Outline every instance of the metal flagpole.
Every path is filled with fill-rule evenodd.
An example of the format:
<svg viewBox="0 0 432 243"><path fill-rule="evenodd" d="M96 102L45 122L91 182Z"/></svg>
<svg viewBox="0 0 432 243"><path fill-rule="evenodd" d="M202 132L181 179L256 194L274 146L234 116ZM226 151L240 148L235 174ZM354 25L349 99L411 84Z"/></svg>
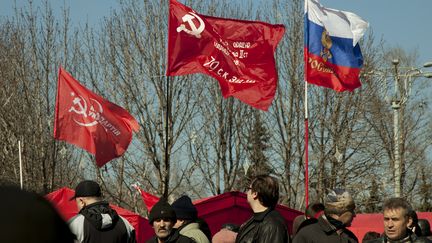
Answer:
<svg viewBox="0 0 432 243"><path fill-rule="evenodd" d="M308 186L309 182L308 163L308 139L309 135L308 122L308 84L306 78L307 80L307 64L308 62L307 57L308 59L307 53L304 53L304 71L305 93L304 101L305 115L305 206L306 208L309 204L309 193ZM305 0L305 12L308 13L308 0ZM306 41L307 46L309 44L309 40L307 39ZM310 38L307 34L306 38ZM305 26L304 31L306 31L306 27ZM305 21L303 25L306 25Z"/></svg>
<svg viewBox="0 0 432 243"><path fill-rule="evenodd" d="M165 168L168 172L169 174L169 154L168 150L169 142L169 125L170 105L170 101L171 103L169 90L170 88L170 77L166 75L166 83L167 81L166 88L166 113L165 120L166 118L165 125ZM164 187L163 197L167 197L168 195L168 183L166 183ZM164 179L168 180L168 176Z"/></svg>
<svg viewBox="0 0 432 243"><path fill-rule="evenodd" d="M308 84L305 80L305 206L307 207L309 204L308 199L309 195L308 186L309 182L308 163L308 138L309 134L308 123L308 98L307 94L308 90Z"/></svg>
<svg viewBox="0 0 432 243"><path fill-rule="evenodd" d="M23 189L23 176L22 165L21 150L21 143L19 139L18 144L19 154L18 158L19 156L19 160L20 176L20 188Z"/></svg>

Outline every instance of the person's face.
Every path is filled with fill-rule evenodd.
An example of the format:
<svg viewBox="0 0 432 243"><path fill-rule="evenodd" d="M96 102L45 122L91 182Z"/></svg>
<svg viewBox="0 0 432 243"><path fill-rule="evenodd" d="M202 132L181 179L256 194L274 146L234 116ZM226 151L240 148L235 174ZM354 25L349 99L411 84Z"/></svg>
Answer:
<svg viewBox="0 0 432 243"><path fill-rule="evenodd" d="M342 222L344 225L348 227L352 225L351 224L353 220L356 216L356 214L354 210L349 211L343 213L343 214L339 216L338 220Z"/></svg>
<svg viewBox="0 0 432 243"><path fill-rule="evenodd" d="M84 207L86 206L86 202L84 198L78 197L79 198L75 198L76 203L79 211Z"/></svg>
<svg viewBox="0 0 432 243"><path fill-rule="evenodd" d="M256 193L252 191L252 187L250 184L250 186L246 188L247 200L250 205L254 200L256 196Z"/></svg>
<svg viewBox="0 0 432 243"><path fill-rule="evenodd" d="M405 210L402 208L397 208L395 209L385 209L384 212L384 223L385 233L390 240L397 240L401 238L406 235L407 228L411 225L411 221L412 221L409 217L405 216Z"/></svg>
<svg viewBox="0 0 432 243"><path fill-rule="evenodd" d="M153 221L153 226L156 236L160 239L164 239L169 236L173 227L174 223L172 219L157 219Z"/></svg>

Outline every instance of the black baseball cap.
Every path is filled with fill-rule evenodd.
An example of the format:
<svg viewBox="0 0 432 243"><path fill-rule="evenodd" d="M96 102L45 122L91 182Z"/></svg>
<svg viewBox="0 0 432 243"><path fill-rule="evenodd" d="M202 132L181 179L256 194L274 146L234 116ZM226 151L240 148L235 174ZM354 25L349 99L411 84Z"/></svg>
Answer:
<svg viewBox="0 0 432 243"><path fill-rule="evenodd" d="M81 182L76 186L75 191L75 195L69 200L73 200L78 197L101 197L101 190L99 185L97 182L90 180L86 180Z"/></svg>

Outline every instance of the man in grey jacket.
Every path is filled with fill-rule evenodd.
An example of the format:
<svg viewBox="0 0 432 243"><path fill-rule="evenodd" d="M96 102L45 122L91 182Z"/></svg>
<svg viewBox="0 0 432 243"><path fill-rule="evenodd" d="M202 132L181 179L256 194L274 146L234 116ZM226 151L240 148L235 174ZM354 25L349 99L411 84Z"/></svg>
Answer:
<svg viewBox="0 0 432 243"><path fill-rule="evenodd" d="M68 224L72 232L76 237L76 242L81 243L98 243L102 242L107 243L136 243L135 231L131 224L125 219L117 214L117 212L109 206L108 202L102 200L101 190L99 184L93 181L86 180L79 183L76 188L74 197L70 200L75 200L79 210L79 214L69 220Z"/></svg>

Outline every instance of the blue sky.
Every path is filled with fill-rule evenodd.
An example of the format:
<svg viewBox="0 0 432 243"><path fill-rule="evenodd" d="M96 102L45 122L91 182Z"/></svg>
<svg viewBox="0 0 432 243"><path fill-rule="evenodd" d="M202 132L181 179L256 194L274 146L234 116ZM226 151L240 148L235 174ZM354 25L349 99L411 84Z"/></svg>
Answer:
<svg viewBox="0 0 432 243"><path fill-rule="evenodd" d="M417 49L419 53L419 65L427 61L432 61L432 33L430 24L432 21L432 0L416 0L412 1L404 0L321 0L320 2L326 7L354 12L369 22L377 38L383 37L389 47L399 46L409 51ZM70 14L73 23L78 24L88 21L93 24L99 23L103 17L109 15L111 10L119 7L118 0L50 0L49 2L55 11L59 12L64 3L70 7ZM0 15L5 16L14 14L12 10L15 0L1 0L0 5ZM22 6L26 4L28 0L16 0L17 6ZM41 4L43 0L33 0L36 6Z"/></svg>

